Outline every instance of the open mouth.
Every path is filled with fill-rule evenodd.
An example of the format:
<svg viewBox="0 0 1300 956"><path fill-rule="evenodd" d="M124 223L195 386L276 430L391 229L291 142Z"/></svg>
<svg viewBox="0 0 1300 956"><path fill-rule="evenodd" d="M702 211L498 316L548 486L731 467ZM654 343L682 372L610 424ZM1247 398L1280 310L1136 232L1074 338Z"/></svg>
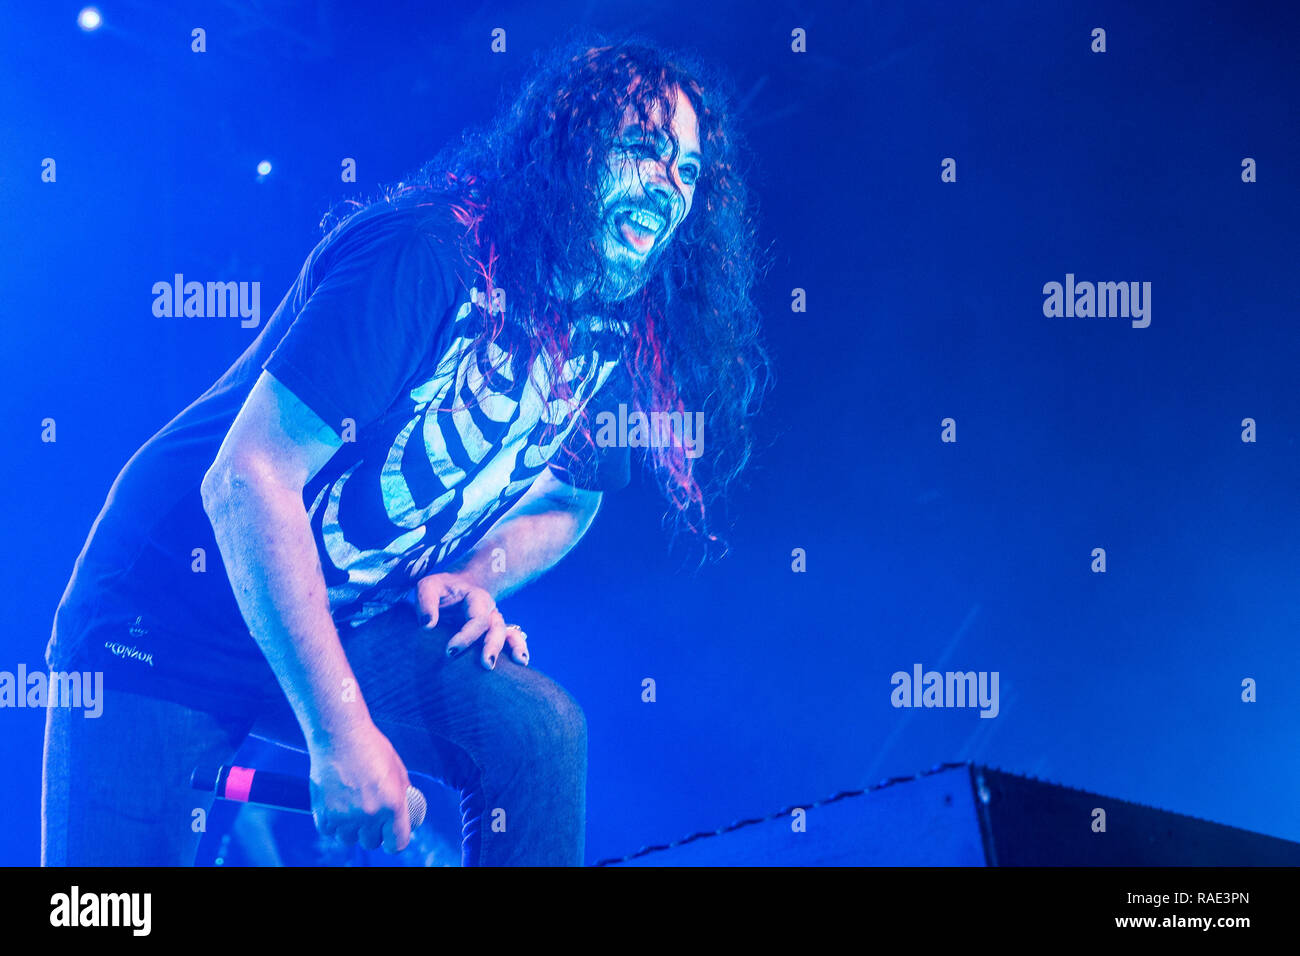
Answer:
<svg viewBox="0 0 1300 956"><path fill-rule="evenodd" d="M644 208L637 207L628 209L620 213L615 220L616 228L624 243L640 255L645 255L653 246L664 227L665 221L660 215Z"/></svg>

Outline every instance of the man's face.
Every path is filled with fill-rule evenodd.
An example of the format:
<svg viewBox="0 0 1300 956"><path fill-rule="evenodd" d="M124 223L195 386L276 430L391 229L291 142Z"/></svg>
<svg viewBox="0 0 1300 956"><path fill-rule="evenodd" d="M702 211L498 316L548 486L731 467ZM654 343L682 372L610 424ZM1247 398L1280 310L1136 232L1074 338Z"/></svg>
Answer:
<svg viewBox="0 0 1300 956"><path fill-rule="evenodd" d="M614 301L625 299L640 289L690 209L702 163L700 151L697 115L684 93L678 88L674 119L671 129L678 143L678 156L669 168L671 144L664 132L643 132L632 115L627 116L608 158L602 193L603 208L602 235L608 282L600 297ZM650 118L657 126L663 119L657 113Z"/></svg>

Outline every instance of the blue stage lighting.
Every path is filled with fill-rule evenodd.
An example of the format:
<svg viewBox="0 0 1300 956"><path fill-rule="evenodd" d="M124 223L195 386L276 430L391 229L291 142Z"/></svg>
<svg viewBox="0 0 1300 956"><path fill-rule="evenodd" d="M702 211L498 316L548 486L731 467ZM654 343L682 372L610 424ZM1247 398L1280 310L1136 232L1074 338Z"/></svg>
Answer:
<svg viewBox="0 0 1300 956"><path fill-rule="evenodd" d="M79 12L77 20L79 27L86 32L90 32L99 28L102 24L102 17L100 11L94 7L85 7Z"/></svg>

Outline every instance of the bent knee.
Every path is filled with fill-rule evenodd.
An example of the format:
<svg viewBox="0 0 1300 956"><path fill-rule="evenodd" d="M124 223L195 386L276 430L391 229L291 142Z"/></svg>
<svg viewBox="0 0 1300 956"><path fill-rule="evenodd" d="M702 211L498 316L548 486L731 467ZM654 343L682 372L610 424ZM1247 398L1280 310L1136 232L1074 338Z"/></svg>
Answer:
<svg viewBox="0 0 1300 956"><path fill-rule="evenodd" d="M521 669L522 674L510 682L509 691L497 697L493 719L502 737L500 744L513 750L520 756L553 759L560 756L585 757L587 742L587 721L581 706L571 694L556 682L538 672Z"/></svg>

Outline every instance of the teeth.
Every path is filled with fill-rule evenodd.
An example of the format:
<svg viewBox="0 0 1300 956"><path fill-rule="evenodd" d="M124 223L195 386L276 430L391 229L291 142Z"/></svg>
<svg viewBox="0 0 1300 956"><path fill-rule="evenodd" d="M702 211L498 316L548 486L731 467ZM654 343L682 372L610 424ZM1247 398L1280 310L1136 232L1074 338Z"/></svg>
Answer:
<svg viewBox="0 0 1300 956"><path fill-rule="evenodd" d="M639 209L631 212L628 217L632 221L646 230L653 233L658 233L662 226L663 220L658 216L653 213Z"/></svg>

